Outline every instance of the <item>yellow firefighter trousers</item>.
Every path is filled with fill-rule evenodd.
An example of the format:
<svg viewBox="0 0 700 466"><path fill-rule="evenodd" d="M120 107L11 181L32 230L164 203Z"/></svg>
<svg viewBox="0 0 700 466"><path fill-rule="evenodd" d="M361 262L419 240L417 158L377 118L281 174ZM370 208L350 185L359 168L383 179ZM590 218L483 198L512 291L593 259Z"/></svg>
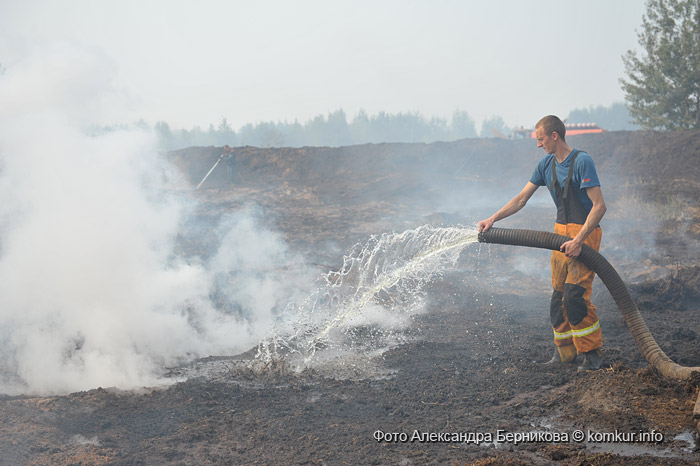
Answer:
<svg viewBox="0 0 700 466"><path fill-rule="evenodd" d="M598 349L602 347L602 335L598 318L596 312L596 307L591 303L592 285L595 273L578 260L567 258L563 252L553 251L551 259L552 279L553 292L550 310L555 342L556 346L564 346L573 344L579 354ZM583 225L575 224L563 224L555 223L554 233L574 238ZM600 245L602 233L599 226L585 239L585 243L598 252Z"/></svg>

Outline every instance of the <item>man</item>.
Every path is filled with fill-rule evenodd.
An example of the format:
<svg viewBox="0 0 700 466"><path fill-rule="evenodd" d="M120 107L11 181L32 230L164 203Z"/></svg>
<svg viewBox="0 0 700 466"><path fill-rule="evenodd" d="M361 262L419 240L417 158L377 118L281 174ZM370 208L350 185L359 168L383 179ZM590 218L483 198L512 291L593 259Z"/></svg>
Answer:
<svg viewBox="0 0 700 466"><path fill-rule="evenodd" d="M531 178L522 191L492 216L478 223L478 231L486 231L497 221L512 215L521 210L540 186L547 186L557 207L557 215L554 232L572 238L562 244L560 251L553 251L551 259L553 293L551 298L550 311L556 349L552 359L548 364L559 362L575 362L577 354L584 354L583 364L578 367L578 371L597 370L602 366L601 353L602 335L595 307L590 301L594 272L577 260L585 243L597 251L601 240L601 230L599 223L606 211L606 207L593 161L587 153L572 148L565 141L565 126L557 116L549 115L538 121L535 130L538 147L543 148L546 154L539 162Z"/></svg>

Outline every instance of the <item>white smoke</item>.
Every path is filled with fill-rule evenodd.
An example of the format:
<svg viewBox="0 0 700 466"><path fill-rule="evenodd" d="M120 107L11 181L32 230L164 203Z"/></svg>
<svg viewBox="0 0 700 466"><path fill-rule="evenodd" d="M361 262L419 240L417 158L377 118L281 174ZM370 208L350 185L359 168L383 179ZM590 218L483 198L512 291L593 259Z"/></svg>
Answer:
<svg viewBox="0 0 700 466"><path fill-rule="evenodd" d="M106 118L122 94L115 89L116 65L97 51L66 44L17 44L0 41L4 71L0 76L0 300L0 393L61 393L103 386L135 387L157 383L159 371L166 365L199 355L218 354L250 348L265 331L280 300L284 301L292 292L280 286L286 279L280 272L270 273L290 258L285 245L274 233L262 231L254 218L240 216L224 236L222 248L209 264L189 263L173 254L176 235L186 206L166 189L174 179L166 162L157 155L154 136L146 131L121 131L89 137L84 130L93 122ZM211 297L222 291L228 306L217 305Z"/></svg>

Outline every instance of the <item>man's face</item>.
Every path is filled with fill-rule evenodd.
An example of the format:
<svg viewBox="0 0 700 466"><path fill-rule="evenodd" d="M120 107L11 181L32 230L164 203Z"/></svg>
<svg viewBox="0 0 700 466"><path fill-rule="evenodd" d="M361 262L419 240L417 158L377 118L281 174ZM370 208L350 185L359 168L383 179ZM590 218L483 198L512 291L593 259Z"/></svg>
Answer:
<svg viewBox="0 0 700 466"><path fill-rule="evenodd" d="M541 127L537 127L536 132L537 148L543 148L547 154L554 153L554 145L556 137L555 136L556 133L554 132L550 135L546 135L544 129Z"/></svg>

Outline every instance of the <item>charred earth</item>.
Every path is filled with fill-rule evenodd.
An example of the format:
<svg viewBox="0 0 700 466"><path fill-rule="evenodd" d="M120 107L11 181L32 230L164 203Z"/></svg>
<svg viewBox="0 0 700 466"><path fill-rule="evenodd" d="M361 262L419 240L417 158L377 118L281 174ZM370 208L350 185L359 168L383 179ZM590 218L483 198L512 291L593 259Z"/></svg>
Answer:
<svg viewBox="0 0 700 466"><path fill-rule="evenodd" d="M413 315L399 342L374 353L348 356L338 364L293 368L282 359L254 361L255 351L239 355L214 355L169 369L175 384L131 390L104 387L60 396L0 396L0 464L66 465L213 464L289 464L660 465L695 465L700 461L693 412L700 376L684 382L665 379L651 369L637 348L611 297L599 281L594 282L594 298L605 335L605 369L580 375L575 365L543 366L553 350L548 319L548 253L495 245L477 245L464 250L454 267L443 270L426 284L424 312ZM472 226L508 200L526 183L540 154L532 140L475 139L433 144L382 144L335 148L188 148L168 154L186 178L181 188L198 200L196 228L184 229L178 241L179 255L206 256L216 247L202 225L216 225L220 216L253 206L273 229L319 273L341 268L343 254L372 235L412 229L426 224ZM624 278L656 340L673 360L687 366L700 366L700 207L700 133L615 132L571 137L570 145L588 151L596 161L609 211L603 222L603 254ZM555 212L547 193L540 192L523 211L498 226L550 230ZM227 155L197 191L193 190L223 153ZM576 430L585 433L582 442L570 438Z"/></svg>

